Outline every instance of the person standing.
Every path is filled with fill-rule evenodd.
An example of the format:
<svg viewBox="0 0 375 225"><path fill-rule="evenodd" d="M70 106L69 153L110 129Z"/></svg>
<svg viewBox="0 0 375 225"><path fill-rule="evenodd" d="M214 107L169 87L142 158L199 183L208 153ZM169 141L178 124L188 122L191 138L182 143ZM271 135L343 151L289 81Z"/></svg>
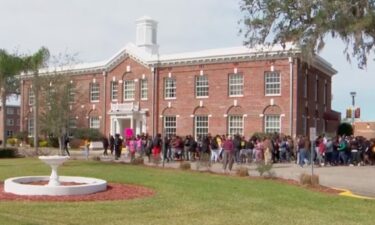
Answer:
<svg viewBox="0 0 375 225"><path fill-rule="evenodd" d="M89 153L90 147L90 141L87 137L87 139L85 139L84 146L84 151L86 160L88 160L89 156L90 151Z"/></svg>
<svg viewBox="0 0 375 225"><path fill-rule="evenodd" d="M110 135L109 142L109 146L111 155L113 155L114 149L114 139L113 135Z"/></svg>
<svg viewBox="0 0 375 225"><path fill-rule="evenodd" d="M68 149L69 141L70 141L67 133L65 133L63 138L64 144L64 151L68 154L66 155L70 156L70 153Z"/></svg>
<svg viewBox="0 0 375 225"><path fill-rule="evenodd" d="M225 173L228 165L231 172L233 164L234 160L233 158L234 154L234 146L232 138L229 134L227 138L224 142L223 147L224 151L223 162L223 170Z"/></svg>
<svg viewBox="0 0 375 225"><path fill-rule="evenodd" d="M122 143L123 140L121 139L119 134L115 134L114 143L115 158L116 160L120 158L121 157Z"/></svg>
<svg viewBox="0 0 375 225"><path fill-rule="evenodd" d="M103 136L102 139L103 148L104 150L103 155L106 156L108 155L107 151L109 146L109 142L107 137Z"/></svg>

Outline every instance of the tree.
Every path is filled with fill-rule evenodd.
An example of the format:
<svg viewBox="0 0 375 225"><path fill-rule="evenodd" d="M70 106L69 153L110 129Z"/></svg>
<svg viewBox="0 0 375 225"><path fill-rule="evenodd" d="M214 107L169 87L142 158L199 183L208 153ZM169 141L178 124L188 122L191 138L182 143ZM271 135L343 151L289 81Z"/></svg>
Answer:
<svg viewBox="0 0 375 225"><path fill-rule="evenodd" d="M39 93L41 85L40 86L39 70L47 65L47 62L49 58L50 54L48 49L44 47L41 47L37 52L30 56L24 57L24 69L27 71L31 72L32 76L32 90L35 97L33 108L34 131L34 147L36 154L38 154L39 130Z"/></svg>
<svg viewBox="0 0 375 225"><path fill-rule="evenodd" d="M6 114L5 110L6 106L6 99L9 94L17 91L18 84L20 83L15 79L15 75L19 73L22 69L23 63L22 65L22 60L19 56L12 54L8 54L7 51L0 49L0 94L1 104L3 112L2 125L3 123L3 137L0 137L3 142L2 146L5 147L6 145L6 138L7 140L5 127L6 121Z"/></svg>
<svg viewBox="0 0 375 225"><path fill-rule="evenodd" d="M375 40L375 0L285 0L281 1L277 0L241 0L240 4L240 8L244 15L242 22L244 26L240 31L246 38L245 44L252 46L259 44L283 44L290 41L300 46L302 52L305 57L310 58L316 53L324 48L326 35L330 35L334 38L340 38L346 45L344 52L349 62L353 58L357 58L359 68L366 67L368 54L373 51Z"/></svg>
<svg viewBox="0 0 375 225"><path fill-rule="evenodd" d="M337 131L337 135L342 136L342 135L349 136L353 135L353 128L351 124L347 123L342 123L338 126Z"/></svg>

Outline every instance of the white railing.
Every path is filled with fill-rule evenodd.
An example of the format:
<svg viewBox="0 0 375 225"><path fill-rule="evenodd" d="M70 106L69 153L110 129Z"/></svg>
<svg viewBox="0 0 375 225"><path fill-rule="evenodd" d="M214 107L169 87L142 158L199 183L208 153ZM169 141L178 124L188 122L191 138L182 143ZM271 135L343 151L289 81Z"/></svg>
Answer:
<svg viewBox="0 0 375 225"><path fill-rule="evenodd" d="M137 102L128 102L126 103L111 103L111 111L138 111L139 109L139 103Z"/></svg>

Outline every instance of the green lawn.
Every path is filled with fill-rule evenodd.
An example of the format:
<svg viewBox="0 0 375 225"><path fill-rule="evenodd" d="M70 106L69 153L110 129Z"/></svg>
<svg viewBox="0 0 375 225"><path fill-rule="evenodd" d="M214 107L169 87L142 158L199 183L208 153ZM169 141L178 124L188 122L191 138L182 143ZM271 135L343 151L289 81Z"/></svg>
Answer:
<svg viewBox="0 0 375 225"><path fill-rule="evenodd" d="M186 225L197 224L201 225L218 224L236 225L241 224L291 224L295 225L314 224L346 225L353 224L375 224L375 201L355 199L329 195L313 192L296 187L285 185L268 180L253 180L245 178L229 177L202 173L173 170L166 170L119 164L113 164L90 161L77 161L71 160L59 169L60 175L87 176L105 179L110 182L137 184L152 188L156 191L156 195L152 197L134 200L105 202L60 203L47 202L0 202L0 224L8 225L13 224L116 224L155 224ZM48 175L51 170L38 159L27 158L23 159L0 160L0 180L15 176L38 175Z"/></svg>

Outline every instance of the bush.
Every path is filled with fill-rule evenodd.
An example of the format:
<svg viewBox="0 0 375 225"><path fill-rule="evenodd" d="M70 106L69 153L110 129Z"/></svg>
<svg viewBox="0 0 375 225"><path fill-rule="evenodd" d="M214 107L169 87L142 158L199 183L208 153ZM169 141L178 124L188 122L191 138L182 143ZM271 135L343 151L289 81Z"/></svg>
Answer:
<svg viewBox="0 0 375 225"><path fill-rule="evenodd" d="M318 175L314 175L312 176L309 174L304 173L300 175L300 184L310 186L314 186L319 185L319 177Z"/></svg>
<svg viewBox="0 0 375 225"><path fill-rule="evenodd" d="M13 136L13 137L18 139L18 140L27 142L28 138L28 133L27 131L24 131L20 132L16 132Z"/></svg>
<svg viewBox="0 0 375 225"><path fill-rule="evenodd" d="M39 141L39 147L48 147L48 142L46 140L43 140Z"/></svg>
<svg viewBox="0 0 375 225"><path fill-rule="evenodd" d="M7 140L7 144L11 146L15 146L19 144L19 140L16 138L8 138Z"/></svg>
<svg viewBox="0 0 375 225"><path fill-rule="evenodd" d="M101 140L103 136L100 132L99 130L90 128L79 128L72 130L72 136L78 139L88 139L92 141L99 141Z"/></svg>
<svg viewBox="0 0 375 225"><path fill-rule="evenodd" d="M266 176L271 178L271 177L275 176L274 172L272 170L273 164L265 164L264 162L261 162L257 163L257 165L256 169L259 173L260 176L264 176L262 175L266 174Z"/></svg>
<svg viewBox="0 0 375 225"><path fill-rule="evenodd" d="M16 148L0 148L0 158L13 158L18 157L18 149Z"/></svg>
<svg viewBox="0 0 375 225"><path fill-rule="evenodd" d="M241 177L245 177L249 176L248 168L244 166L241 166L237 169L236 174Z"/></svg>
<svg viewBox="0 0 375 225"><path fill-rule="evenodd" d="M180 165L180 169L183 170L190 170L191 169L191 165L190 162L181 162Z"/></svg>
<svg viewBox="0 0 375 225"><path fill-rule="evenodd" d="M80 139L79 139L73 138L75 139L71 139L69 142L69 144L70 148L74 149L78 149L82 146L84 146L84 140Z"/></svg>
<svg viewBox="0 0 375 225"><path fill-rule="evenodd" d="M144 163L144 159L140 157L138 158L136 158L133 160L131 162L132 165L143 165Z"/></svg>
<svg viewBox="0 0 375 225"><path fill-rule="evenodd" d="M47 140L48 144L48 147L52 147L57 148L59 147L59 142L57 137L50 136L50 138L49 136Z"/></svg>

